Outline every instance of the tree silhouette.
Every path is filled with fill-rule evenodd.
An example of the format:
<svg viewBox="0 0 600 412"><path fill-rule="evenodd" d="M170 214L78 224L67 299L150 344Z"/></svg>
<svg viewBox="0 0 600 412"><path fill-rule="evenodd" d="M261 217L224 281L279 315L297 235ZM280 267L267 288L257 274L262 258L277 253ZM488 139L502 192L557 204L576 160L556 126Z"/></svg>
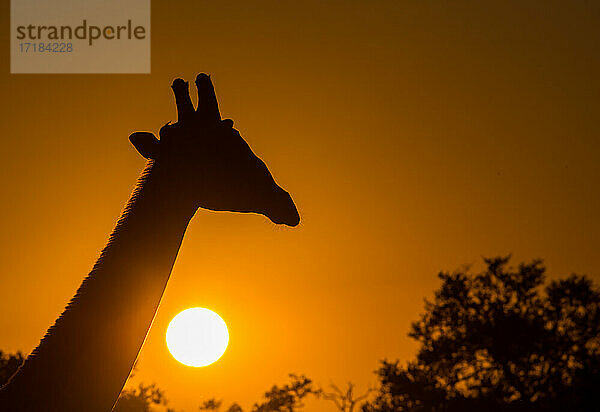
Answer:
<svg viewBox="0 0 600 412"><path fill-rule="evenodd" d="M381 383L376 399L363 405L363 412L438 411L524 411L528 410L569 411L599 410L600 366L600 293L585 276L573 275L565 279L551 282L544 287L545 268L539 260L520 265L516 270L508 266L509 257L484 259L488 269L481 274L472 275L463 271L452 274L439 273L442 284L432 303L426 301L424 314L413 325L409 335L421 344L416 359L403 367L397 362L384 361L377 372Z"/></svg>
<svg viewBox="0 0 600 412"><path fill-rule="evenodd" d="M303 375L290 374L291 383L280 387L274 385L270 391L266 392L264 396L266 400L264 402L254 404L251 412L293 412L303 408L303 399L310 394L316 395L318 391L313 385L312 380Z"/></svg>
<svg viewBox="0 0 600 412"><path fill-rule="evenodd" d="M205 401L200 405L199 410L202 411L212 411L216 412L220 410L221 407L223 402L222 400L218 400L214 398L212 398Z"/></svg>
<svg viewBox="0 0 600 412"><path fill-rule="evenodd" d="M234 402L227 410L227 412L243 412L243 410L240 405Z"/></svg>
<svg viewBox="0 0 600 412"><path fill-rule="evenodd" d="M303 401L308 395L312 395L316 398L332 401L340 412L353 412L360 402L364 401L372 391L372 389L367 390L364 394L357 396L354 391L355 387L354 383L348 382L346 389L342 390L334 384L330 385L331 390L326 390L319 388L314 385L312 380L303 375L290 374L291 383L280 387L275 385L264 395L265 401L253 404L252 412L293 412L299 410L304 406ZM211 412L219 412L224 401L211 398L202 403L199 408L200 411ZM233 403L225 412L243 412L243 410L237 403Z"/></svg>
<svg viewBox="0 0 600 412"><path fill-rule="evenodd" d="M290 374L291 383L280 386L275 385L268 391L264 395L265 400L254 404L251 410L253 412L294 412L299 410L304 406L303 400L306 396L311 395L319 396L320 390L314 387L312 380L303 375ZM211 398L201 403L199 411L210 412L219 412L224 401ZM225 412L244 412L239 404L233 402Z"/></svg>
<svg viewBox="0 0 600 412"><path fill-rule="evenodd" d="M219 412L223 402L222 400L216 400L214 397L205 401L200 405L199 409L200 411L215 412ZM225 412L244 412L240 405L235 402L228 407Z"/></svg>
<svg viewBox="0 0 600 412"><path fill-rule="evenodd" d="M330 385L331 390L327 391L328 390L320 389L317 394L324 399L333 402L337 409L341 412L354 412L356 407L369 396L373 389L369 389L361 395L357 396L354 392L355 386L352 382L348 382L346 387L344 390L340 389L337 385L333 384Z"/></svg>

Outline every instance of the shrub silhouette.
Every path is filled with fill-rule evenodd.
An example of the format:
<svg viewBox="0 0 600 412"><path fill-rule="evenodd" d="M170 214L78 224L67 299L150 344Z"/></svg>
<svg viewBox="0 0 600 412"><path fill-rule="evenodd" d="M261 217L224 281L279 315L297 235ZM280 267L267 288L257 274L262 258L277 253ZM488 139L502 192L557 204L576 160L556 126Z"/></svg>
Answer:
<svg viewBox="0 0 600 412"><path fill-rule="evenodd" d="M147 385L140 383L137 388L131 389L124 389L121 393L117 402L112 412L153 412L153 406L166 405L166 399L162 390L160 389L154 384Z"/></svg>
<svg viewBox="0 0 600 412"><path fill-rule="evenodd" d="M17 352L13 354L6 353L0 350L0 387L6 383L9 379L17 370L22 364L25 358L21 352Z"/></svg>
<svg viewBox="0 0 600 412"><path fill-rule="evenodd" d="M425 312L418 321L413 323L409 335L421 344L416 359L403 366L396 362L384 361L377 372L381 384L376 399L363 405L363 412L438 411L523 411L532 410L565 411L599 410L600 366L600 293L585 276L576 275L544 285L545 268L539 260L520 265L517 269L509 268L507 258L484 259L488 269L481 274L471 275L465 271L439 274L442 284L431 303L426 301Z"/></svg>
<svg viewBox="0 0 600 412"><path fill-rule="evenodd" d="M289 374L290 383L281 386L273 385L271 389L263 394L264 400L256 403L251 407L251 412L295 412L301 410L304 406L303 400L309 395L318 396L321 391L314 384L312 380L303 375ZM211 398L202 403L199 408L200 411L209 412L220 412L224 401ZM226 410L226 412L243 412L243 409L236 403L232 403Z"/></svg>

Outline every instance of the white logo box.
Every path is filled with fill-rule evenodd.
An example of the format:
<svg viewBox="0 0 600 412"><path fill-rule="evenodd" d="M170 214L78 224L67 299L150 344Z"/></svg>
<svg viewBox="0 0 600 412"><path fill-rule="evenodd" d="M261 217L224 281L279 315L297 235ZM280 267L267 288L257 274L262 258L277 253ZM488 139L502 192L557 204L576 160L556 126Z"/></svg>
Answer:
<svg viewBox="0 0 600 412"><path fill-rule="evenodd" d="M150 53L150 0L11 0L11 73L150 73L151 66Z"/></svg>

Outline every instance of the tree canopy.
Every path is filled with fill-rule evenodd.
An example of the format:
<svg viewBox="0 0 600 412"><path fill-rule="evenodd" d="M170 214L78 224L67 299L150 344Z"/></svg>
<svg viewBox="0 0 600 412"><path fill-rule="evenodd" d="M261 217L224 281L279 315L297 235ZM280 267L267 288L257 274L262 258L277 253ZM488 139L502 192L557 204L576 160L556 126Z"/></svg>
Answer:
<svg viewBox="0 0 600 412"><path fill-rule="evenodd" d="M487 270L475 276L464 271L439 274L442 284L432 301L426 301L424 314L412 326L409 336L417 340L421 346L415 359L403 366L398 362L384 361L378 372L381 384L377 398L363 406L363 412L438 411L515 411L536 410L577 411L590 410L591 405L599 405L600 371L600 294L588 277L573 275L565 279L545 283L545 266L538 260L512 268L508 265L509 257L485 259Z"/></svg>

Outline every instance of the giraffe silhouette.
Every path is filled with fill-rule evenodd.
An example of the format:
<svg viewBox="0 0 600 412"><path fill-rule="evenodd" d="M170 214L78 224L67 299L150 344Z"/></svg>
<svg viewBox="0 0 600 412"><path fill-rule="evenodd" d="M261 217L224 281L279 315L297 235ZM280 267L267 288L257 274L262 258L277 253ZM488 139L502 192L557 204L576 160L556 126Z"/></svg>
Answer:
<svg viewBox="0 0 600 412"><path fill-rule="evenodd" d="M129 138L140 154L149 160L126 207L99 258L69 304L22 366L0 391L0 411L49 411L56 412L111 411L133 366L151 325L168 280L187 226L198 208L263 214L276 224L296 226L300 220L297 210L289 194L276 184L265 164L253 152L233 126L233 121L221 119L213 86L209 75L201 74L197 76L198 106L194 110L187 82L177 78L172 85L177 108L177 123L164 125L159 132L160 140L148 132L134 132Z"/></svg>

